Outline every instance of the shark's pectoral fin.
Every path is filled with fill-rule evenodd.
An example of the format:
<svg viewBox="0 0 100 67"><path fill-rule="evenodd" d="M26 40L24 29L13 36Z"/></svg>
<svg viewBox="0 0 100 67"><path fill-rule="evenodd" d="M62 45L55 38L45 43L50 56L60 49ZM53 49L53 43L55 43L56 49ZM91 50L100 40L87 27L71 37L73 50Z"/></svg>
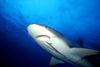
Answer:
<svg viewBox="0 0 100 67"><path fill-rule="evenodd" d="M72 48L71 53L72 54L77 55L75 56L80 56L82 58L90 56L99 55L100 55L100 51L95 50L91 49L81 48Z"/></svg>
<svg viewBox="0 0 100 67"><path fill-rule="evenodd" d="M64 63L64 62L60 60L55 58L56 57L52 57L50 61L50 65L49 63L50 67L53 67L57 65L57 64L61 64Z"/></svg>

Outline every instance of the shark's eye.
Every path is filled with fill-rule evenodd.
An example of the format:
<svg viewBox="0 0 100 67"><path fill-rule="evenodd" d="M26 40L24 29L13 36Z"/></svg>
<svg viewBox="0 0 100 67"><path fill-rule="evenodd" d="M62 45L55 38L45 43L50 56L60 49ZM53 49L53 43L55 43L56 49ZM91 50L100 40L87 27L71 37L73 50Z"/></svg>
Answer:
<svg viewBox="0 0 100 67"><path fill-rule="evenodd" d="M45 28L48 28L46 25Z"/></svg>

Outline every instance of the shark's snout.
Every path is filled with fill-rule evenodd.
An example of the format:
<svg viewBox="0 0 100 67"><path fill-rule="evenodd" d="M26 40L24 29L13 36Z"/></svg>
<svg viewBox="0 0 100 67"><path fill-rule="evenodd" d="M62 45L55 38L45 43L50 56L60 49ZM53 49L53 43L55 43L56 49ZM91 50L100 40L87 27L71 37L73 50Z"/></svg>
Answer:
<svg viewBox="0 0 100 67"><path fill-rule="evenodd" d="M48 27L40 24L30 24L27 28L27 30L33 29L36 28L34 29L39 28L43 28Z"/></svg>

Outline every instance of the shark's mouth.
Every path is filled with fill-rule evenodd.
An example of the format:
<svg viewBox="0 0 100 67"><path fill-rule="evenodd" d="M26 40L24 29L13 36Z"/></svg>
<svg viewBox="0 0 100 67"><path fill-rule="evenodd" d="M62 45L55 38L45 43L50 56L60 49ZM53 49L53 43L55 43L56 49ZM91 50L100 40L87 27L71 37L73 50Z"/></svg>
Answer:
<svg viewBox="0 0 100 67"><path fill-rule="evenodd" d="M45 37L47 37L49 40L51 37L47 35L39 35L37 36L36 37L36 38Z"/></svg>

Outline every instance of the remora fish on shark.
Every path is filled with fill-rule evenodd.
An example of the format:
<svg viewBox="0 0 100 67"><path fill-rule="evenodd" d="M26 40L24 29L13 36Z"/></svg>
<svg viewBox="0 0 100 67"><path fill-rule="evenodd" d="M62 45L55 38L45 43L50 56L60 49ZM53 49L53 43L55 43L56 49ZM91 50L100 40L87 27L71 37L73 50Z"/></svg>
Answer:
<svg viewBox="0 0 100 67"><path fill-rule="evenodd" d="M36 24L32 24L28 26L27 30L30 35L39 45L53 56L51 59L50 64L50 66L53 66L57 64L64 63L69 63L75 66L76 67L93 67L93 65L87 61L88 60L84 58L86 57L100 54L100 51L95 50L91 49L83 48L79 48L71 46L72 43L70 42L66 39L65 39L63 35L62 35L58 32L52 29L51 28L44 25Z"/></svg>

